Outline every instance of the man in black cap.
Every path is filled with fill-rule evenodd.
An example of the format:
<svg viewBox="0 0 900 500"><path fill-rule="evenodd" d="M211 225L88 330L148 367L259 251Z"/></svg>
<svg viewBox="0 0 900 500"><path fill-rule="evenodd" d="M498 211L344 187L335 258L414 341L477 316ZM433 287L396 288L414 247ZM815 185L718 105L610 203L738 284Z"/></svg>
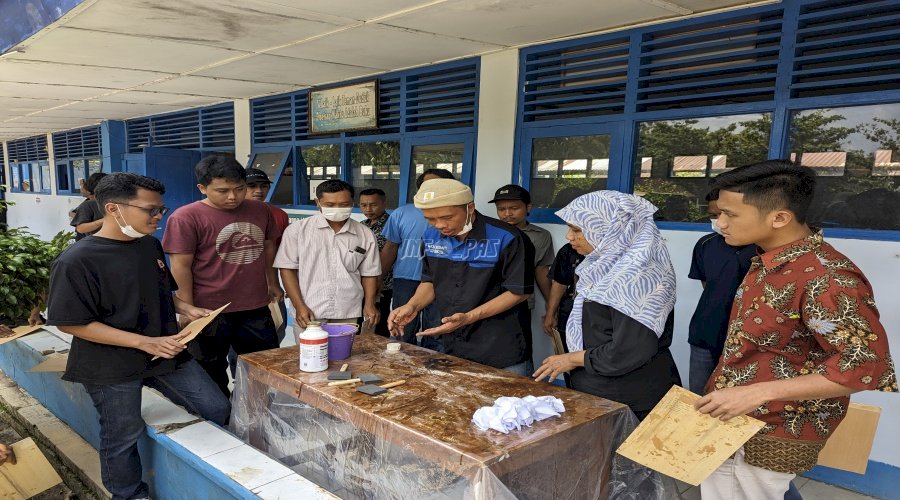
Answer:
<svg viewBox="0 0 900 500"><path fill-rule="evenodd" d="M551 282L549 276L549 271L554 259L554 253L551 234L546 230L536 225L529 223L527 218L532 207L530 192L518 185L509 184L502 187L497 190L493 199L488 202L495 204L498 218L504 222L520 229L529 239L535 248L534 261L534 281L546 301L550 297ZM531 359L531 351L532 339L528 338L529 366L528 376L533 370L533 365ZM535 301L533 295L528 298L528 311L533 310Z"/></svg>
<svg viewBox="0 0 900 500"><path fill-rule="evenodd" d="M257 201L266 202L266 197L272 184L269 178L265 172L259 169L253 168L247 168L246 171L247 176L246 180L247 192L248 197ZM289 224L289 218L287 213L280 208L270 203L267 203L276 225L279 235L275 243L280 244L281 235Z"/></svg>

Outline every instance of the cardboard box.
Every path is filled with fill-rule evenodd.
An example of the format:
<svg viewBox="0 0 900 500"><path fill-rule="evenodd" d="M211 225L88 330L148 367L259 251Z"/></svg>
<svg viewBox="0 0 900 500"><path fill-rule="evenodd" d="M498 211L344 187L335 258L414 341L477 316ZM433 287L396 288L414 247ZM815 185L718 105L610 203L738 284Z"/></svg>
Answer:
<svg viewBox="0 0 900 500"><path fill-rule="evenodd" d="M850 403L845 418L835 430L820 453L818 463L820 465L861 474L865 474L868 460L873 444L881 411L879 407L855 403Z"/></svg>

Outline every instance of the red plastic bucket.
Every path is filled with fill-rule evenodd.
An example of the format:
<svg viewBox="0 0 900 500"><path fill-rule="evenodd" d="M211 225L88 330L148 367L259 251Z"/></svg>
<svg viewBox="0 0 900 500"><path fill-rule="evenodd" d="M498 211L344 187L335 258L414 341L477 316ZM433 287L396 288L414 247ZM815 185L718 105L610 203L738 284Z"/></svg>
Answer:
<svg viewBox="0 0 900 500"><path fill-rule="evenodd" d="M358 326L351 324L326 324L321 327L329 334L328 345L328 357L329 361L336 360L334 361L343 360L350 357L354 338L358 330Z"/></svg>

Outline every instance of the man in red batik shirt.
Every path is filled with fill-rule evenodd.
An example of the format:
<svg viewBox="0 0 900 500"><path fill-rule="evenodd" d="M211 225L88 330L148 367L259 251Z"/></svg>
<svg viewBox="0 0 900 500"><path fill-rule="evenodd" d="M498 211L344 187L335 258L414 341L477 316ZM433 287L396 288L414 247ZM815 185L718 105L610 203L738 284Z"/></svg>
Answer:
<svg viewBox="0 0 900 500"><path fill-rule="evenodd" d="M815 187L815 175L811 169L780 160L770 160L724 172L712 182L719 194L718 205L722 212L717 222L727 243L733 246L756 244L760 249L735 296L724 352L706 387L709 392L695 404L699 411L726 420L745 413L766 423L765 427L700 485L703 498L782 498L795 474L811 469L827 439L845 416L850 394L863 390L898 391L886 333L880 323L870 284L860 270L848 259L824 241L820 230L808 227L806 218Z"/></svg>

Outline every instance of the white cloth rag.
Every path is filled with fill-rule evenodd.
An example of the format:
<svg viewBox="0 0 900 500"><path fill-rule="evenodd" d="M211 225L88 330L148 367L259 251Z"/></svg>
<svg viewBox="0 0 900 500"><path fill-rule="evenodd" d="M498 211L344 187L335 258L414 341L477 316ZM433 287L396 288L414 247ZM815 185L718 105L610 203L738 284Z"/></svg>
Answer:
<svg viewBox="0 0 900 500"><path fill-rule="evenodd" d="M525 426L530 426L536 421L540 421L553 416L558 416L566 410L561 399L551 396L527 396L523 398L513 397L500 397L495 401L493 406L478 408L472 418L473 423L481 430L493 429L505 434L514 429L518 430Z"/></svg>

